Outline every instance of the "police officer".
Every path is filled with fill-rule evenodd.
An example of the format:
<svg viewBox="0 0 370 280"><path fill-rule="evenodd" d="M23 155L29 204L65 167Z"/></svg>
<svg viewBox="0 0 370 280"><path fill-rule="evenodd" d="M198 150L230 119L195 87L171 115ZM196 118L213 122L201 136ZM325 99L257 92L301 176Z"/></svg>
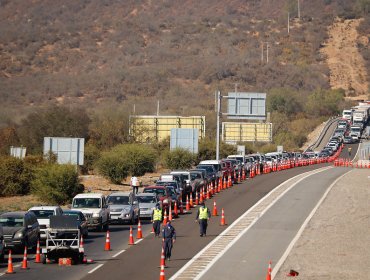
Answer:
<svg viewBox="0 0 370 280"><path fill-rule="evenodd" d="M154 209L152 217L153 227L155 235L155 236L159 236L160 232L160 227L163 219L162 210L160 208L159 204L156 204L156 208Z"/></svg>
<svg viewBox="0 0 370 280"><path fill-rule="evenodd" d="M168 220L166 225L164 226L162 231L163 233L163 242L165 257L168 261L169 259L170 261L172 248L173 247L173 243L175 243L176 239L176 233L175 228L171 225L171 221Z"/></svg>
<svg viewBox="0 0 370 280"><path fill-rule="evenodd" d="M206 233L208 224L208 220L209 220L211 216L210 211L205 205L204 203L205 202L201 203L201 207L198 209L196 217L196 221L198 221L200 226L200 237L206 236Z"/></svg>

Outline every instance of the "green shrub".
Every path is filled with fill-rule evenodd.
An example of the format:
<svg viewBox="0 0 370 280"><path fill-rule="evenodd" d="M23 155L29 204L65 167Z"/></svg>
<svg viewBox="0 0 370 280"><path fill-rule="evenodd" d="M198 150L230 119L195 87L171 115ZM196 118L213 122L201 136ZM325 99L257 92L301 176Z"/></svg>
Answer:
<svg viewBox="0 0 370 280"><path fill-rule="evenodd" d="M95 164L98 160L100 157L100 151L96 146L87 144L85 147L84 154L84 165L81 166L80 169L83 174L87 174L93 170Z"/></svg>
<svg viewBox="0 0 370 280"><path fill-rule="evenodd" d="M184 149L178 148L176 149L171 151L167 151L164 156L164 162L166 167L170 169L186 169L190 168L194 164L194 160L195 156L190 152Z"/></svg>
<svg viewBox="0 0 370 280"><path fill-rule="evenodd" d="M118 184L122 182L129 174L133 176L141 176L148 172L153 172L155 164L157 157L155 152L150 146L137 144L124 144L113 147L113 149L108 152L103 153L100 159L98 160L97 165L100 174L109 179L114 183Z"/></svg>
<svg viewBox="0 0 370 280"><path fill-rule="evenodd" d="M0 157L0 196L4 196L23 195L28 194L30 189L30 183L33 177L33 171L31 167L27 164L21 160L13 157Z"/></svg>
<svg viewBox="0 0 370 280"><path fill-rule="evenodd" d="M130 175L135 176L143 176L147 172L153 172L157 158L155 151L153 148L147 145L139 144L124 144L116 146L112 150L112 152L117 154L121 156L125 161L128 166L128 171Z"/></svg>
<svg viewBox="0 0 370 280"><path fill-rule="evenodd" d="M47 164L37 169L35 176L35 178L32 182L32 187L31 185L32 192L42 200L48 203L61 205L69 201L77 194L83 191L83 186L79 182L78 173L74 165L67 165Z"/></svg>
<svg viewBox="0 0 370 280"><path fill-rule="evenodd" d="M121 155L111 151L107 152L104 152L99 159L96 164L99 173L106 178L110 179L111 182L117 184L121 184L122 180L123 180L128 176L129 172L129 165L126 159Z"/></svg>

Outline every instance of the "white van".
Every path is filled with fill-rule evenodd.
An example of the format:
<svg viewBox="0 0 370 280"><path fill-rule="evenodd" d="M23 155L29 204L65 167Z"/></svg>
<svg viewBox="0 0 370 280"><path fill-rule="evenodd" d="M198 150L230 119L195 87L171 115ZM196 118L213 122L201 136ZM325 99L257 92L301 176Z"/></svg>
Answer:
<svg viewBox="0 0 370 280"><path fill-rule="evenodd" d="M110 213L108 206L106 202L106 199L104 195L100 193L83 193L77 195L73 198L72 205L72 209L81 211L87 219L89 228L95 228L99 231L104 231L108 230Z"/></svg>
<svg viewBox="0 0 370 280"><path fill-rule="evenodd" d="M203 160L205 161L201 161L198 166L201 165L213 165L217 173L217 178L223 177L223 172L226 171L227 167L225 162L223 162L220 160Z"/></svg>

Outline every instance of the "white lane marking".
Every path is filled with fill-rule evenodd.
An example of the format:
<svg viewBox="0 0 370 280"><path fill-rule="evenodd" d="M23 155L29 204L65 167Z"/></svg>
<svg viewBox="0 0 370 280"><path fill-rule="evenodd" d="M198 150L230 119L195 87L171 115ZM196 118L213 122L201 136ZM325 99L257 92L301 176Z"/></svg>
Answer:
<svg viewBox="0 0 370 280"><path fill-rule="evenodd" d="M137 244L143 240L143 238L138 240L134 243Z"/></svg>
<svg viewBox="0 0 370 280"><path fill-rule="evenodd" d="M22 265L20 264L16 264L18 265L13 265L14 268L20 267Z"/></svg>
<svg viewBox="0 0 370 280"><path fill-rule="evenodd" d="M334 185L343 177L349 173L353 171L352 169L351 171L347 172L336 179L329 187L317 204L313 209L309 215L304 222L294 238L293 238L291 242L282 256L276 264L272 272L272 280L276 275L280 268L283 264L291 251L293 247L298 240L302 234L307 225L317 211L320 206L331 190Z"/></svg>
<svg viewBox="0 0 370 280"><path fill-rule="evenodd" d="M99 264L98 266L88 272L88 274L91 274L92 273L104 265L105 264Z"/></svg>
<svg viewBox="0 0 370 280"><path fill-rule="evenodd" d="M122 250L120 251L111 257L113 258L117 257L117 256L126 251L127 250Z"/></svg>
<svg viewBox="0 0 370 280"><path fill-rule="evenodd" d="M4 273L0 273L0 277L6 274Z"/></svg>
<svg viewBox="0 0 370 280"><path fill-rule="evenodd" d="M287 192L301 181L310 176L327 170L334 167L330 166L329 167L325 167L311 171L306 172L295 176L283 182L271 191L243 214L236 220L226 229L222 232L212 241L190 260L179 270L169 279L172 280L177 279L177 277L182 278L180 275L197 260L200 256L203 256L206 251L228 233L241 220L251 212L255 211L255 209L276 192L285 185L293 181L294 183L290 186L273 200L264 210L259 213L258 218L262 216L267 210ZM204 270L192 279L198 279L208 271L214 263L226 253L226 250L230 248L230 246L226 246L223 250L221 249L217 256L204 266ZM249 226L241 232L234 238L238 239L251 227ZM294 182L298 177L302 177L298 181ZM255 223L257 219L254 219L251 224Z"/></svg>

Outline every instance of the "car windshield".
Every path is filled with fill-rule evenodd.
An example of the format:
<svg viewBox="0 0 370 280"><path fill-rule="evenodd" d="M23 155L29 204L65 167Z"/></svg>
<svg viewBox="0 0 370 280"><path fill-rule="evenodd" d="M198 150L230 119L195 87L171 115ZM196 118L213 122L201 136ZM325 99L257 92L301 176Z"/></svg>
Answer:
<svg viewBox="0 0 370 280"><path fill-rule="evenodd" d="M143 192L146 193L154 193L160 196L164 196L165 194L165 190L161 188L160 189L158 188L147 188L146 190L145 188Z"/></svg>
<svg viewBox="0 0 370 280"><path fill-rule="evenodd" d="M22 227L23 225L23 221L24 221L23 217L0 217L0 225L4 227Z"/></svg>
<svg viewBox="0 0 370 280"><path fill-rule="evenodd" d="M197 166L197 169L204 169L208 172L213 172L213 167L211 166L199 165L201 166Z"/></svg>
<svg viewBox="0 0 370 280"><path fill-rule="evenodd" d="M359 128L355 127L357 128L354 127L350 129L352 130L350 131L355 132L359 132L362 130L358 127Z"/></svg>
<svg viewBox="0 0 370 280"><path fill-rule="evenodd" d="M108 196L107 201L108 204L111 205L129 205L129 196L119 196L113 195L115 196Z"/></svg>
<svg viewBox="0 0 370 280"><path fill-rule="evenodd" d="M200 179L201 179L201 174L199 173L192 173L190 174L191 176L191 180Z"/></svg>
<svg viewBox="0 0 370 280"><path fill-rule="evenodd" d="M156 200L154 196L137 196L137 198L140 204L141 203L156 203Z"/></svg>
<svg viewBox="0 0 370 280"><path fill-rule="evenodd" d="M100 202L100 198L75 198L73 202L73 208L100 208L101 206Z"/></svg>
<svg viewBox="0 0 370 280"><path fill-rule="evenodd" d="M40 219L44 219L49 218L49 217L54 215L54 211L52 210L31 210L36 216L36 217Z"/></svg>

